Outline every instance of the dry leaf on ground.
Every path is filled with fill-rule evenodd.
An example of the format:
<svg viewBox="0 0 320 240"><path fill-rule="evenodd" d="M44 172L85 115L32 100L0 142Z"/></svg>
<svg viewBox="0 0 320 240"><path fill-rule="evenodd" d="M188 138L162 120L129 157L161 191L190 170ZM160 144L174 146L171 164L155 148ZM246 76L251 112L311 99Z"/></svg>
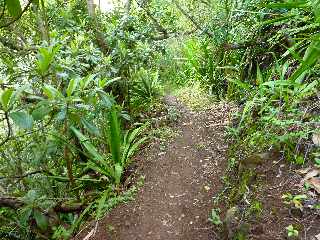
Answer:
<svg viewBox="0 0 320 240"><path fill-rule="evenodd" d="M309 179L305 182L309 184L310 184L312 188L316 190L318 193L319 195L320 193L320 178L316 178L314 177Z"/></svg>
<svg viewBox="0 0 320 240"><path fill-rule="evenodd" d="M305 176L303 180L304 182L309 179L317 176L320 175L320 169L312 169L312 170L308 172Z"/></svg>
<svg viewBox="0 0 320 240"><path fill-rule="evenodd" d="M320 132L316 132L318 133L313 133L312 139L313 143L317 146L320 146Z"/></svg>
<svg viewBox="0 0 320 240"><path fill-rule="evenodd" d="M303 175L308 173L311 169L310 167L306 167L308 168L298 169L300 170L295 170L296 173Z"/></svg>
<svg viewBox="0 0 320 240"><path fill-rule="evenodd" d="M320 169L315 169L305 168L307 169L302 169L296 172L301 174L305 174L304 178L301 181L299 185L300 186L302 187L305 183L308 183L311 187L311 188L315 189L318 194L320 194L320 178L316 176L320 176Z"/></svg>

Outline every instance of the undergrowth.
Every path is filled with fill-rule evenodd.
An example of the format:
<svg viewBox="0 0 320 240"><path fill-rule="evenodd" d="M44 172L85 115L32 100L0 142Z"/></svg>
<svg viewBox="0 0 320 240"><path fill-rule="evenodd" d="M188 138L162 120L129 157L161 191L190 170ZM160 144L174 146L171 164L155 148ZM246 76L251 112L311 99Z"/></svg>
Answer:
<svg viewBox="0 0 320 240"><path fill-rule="evenodd" d="M127 1L125 8L120 4L110 12L103 12L93 1L73 0L8 1L0 0L1 15L0 20L0 166L0 205L2 232L10 238L34 239L67 238L75 234L85 216L92 214L98 219L103 216L110 203L120 196L127 178L126 171L134 159L134 155L153 137L165 142L176 134L166 125L179 120L179 112L172 108L166 109L161 102L162 94L173 91L186 106L195 111L208 109L217 101L232 101L238 104L239 110L228 130L229 136L233 141L229 153L230 159L229 178L225 178L226 188L221 197L229 198L230 215L237 213L233 205L244 205L249 215L258 215L262 206L252 193L255 186L256 170L261 166L269 168L279 161L292 168L304 166L318 168L320 164L320 113L319 101L320 5L318 0L284 1L263 0L183 1ZM297 237L299 230L293 224L285 228L289 237ZM319 173L307 187L316 195ZM246 239L241 234L229 232L229 238ZM211 221L219 223L217 213L213 211ZM252 205L245 205L250 198Z"/></svg>

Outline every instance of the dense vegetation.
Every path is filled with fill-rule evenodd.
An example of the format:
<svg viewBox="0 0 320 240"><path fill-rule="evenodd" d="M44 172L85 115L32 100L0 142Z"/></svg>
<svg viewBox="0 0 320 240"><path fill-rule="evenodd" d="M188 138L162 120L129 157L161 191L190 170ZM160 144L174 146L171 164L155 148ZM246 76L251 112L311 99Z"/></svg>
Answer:
<svg viewBox="0 0 320 240"><path fill-rule="evenodd" d="M230 165L239 166L243 156L272 149L282 153L287 162L301 165L309 161L320 165L319 138L320 117L319 112L319 70L318 59L320 52L320 0L283 1L261 0L186 1L168 0L128 1L110 12L102 12L89 0L31 0L27 1L11 0L0 0L0 44L1 48L0 71L0 165L0 238L19 239L66 239L73 235L88 216L98 219L116 204L129 198L135 190L126 188L127 170L133 156L141 146L151 139L154 125L147 113L159 107L157 100L168 86L176 88L190 86L201 89L217 100L230 100L239 105L240 110L229 133L234 142L230 154Z"/></svg>

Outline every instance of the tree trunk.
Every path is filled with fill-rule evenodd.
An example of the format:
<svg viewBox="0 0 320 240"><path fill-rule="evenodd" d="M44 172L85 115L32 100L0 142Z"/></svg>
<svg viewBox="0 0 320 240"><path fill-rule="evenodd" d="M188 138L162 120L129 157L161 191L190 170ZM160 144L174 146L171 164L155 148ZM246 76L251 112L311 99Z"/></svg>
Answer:
<svg viewBox="0 0 320 240"><path fill-rule="evenodd" d="M89 16L92 18L92 30L94 31L96 43L102 52L106 55L108 55L110 51L110 49L107 44L105 40L104 35L100 30L100 28L99 24L96 20L95 7L93 0L87 0L87 7Z"/></svg>
<svg viewBox="0 0 320 240"><path fill-rule="evenodd" d="M87 5L88 13L90 17L95 18L95 5L93 0L87 0Z"/></svg>
<svg viewBox="0 0 320 240"><path fill-rule="evenodd" d="M41 40L46 41L49 43L50 43L49 32L47 18L44 4L44 0L40 0L39 3L40 3L39 5L33 4L33 10L35 13L37 17L37 22L39 31L41 36Z"/></svg>
<svg viewBox="0 0 320 240"><path fill-rule="evenodd" d="M126 15L129 16L130 15L131 5L132 1L130 0L126 0L125 7Z"/></svg>

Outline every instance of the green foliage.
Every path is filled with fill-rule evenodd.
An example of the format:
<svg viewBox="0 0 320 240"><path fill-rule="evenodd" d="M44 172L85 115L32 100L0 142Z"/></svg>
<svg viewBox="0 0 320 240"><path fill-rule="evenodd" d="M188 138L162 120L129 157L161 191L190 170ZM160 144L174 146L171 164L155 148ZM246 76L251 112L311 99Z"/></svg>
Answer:
<svg viewBox="0 0 320 240"><path fill-rule="evenodd" d="M9 12L12 17L17 17L21 14L22 10L21 8L20 1L18 0L5 0L5 3L7 8Z"/></svg>
<svg viewBox="0 0 320 240"><path fill-rule="evenodd" d="M290 238L295 238L299 236L299 231L295 229L293 225L288 225L290 226L286 227L287 231L287 236Z"/></svg>
<svg viewBox="0 0 320 240"><path fill-rule="evenodd" d="M238 127L235 132L241 139L242 144L253 148L258 146L265 149L274 146L279 149L283 150L287 159L298 164L303 164L306 157L302 157L300 145L307 141L314 129L310 123L318 121L317 115L311 115L306 118L306 111L305 107L315 95L319 87L319 83L315 69L317 67L318 35L309 32L303 39L307 46L296 52L301 47L301 41L294 43L288 50L284 49L280 60L275 59L275 62L267 69L261 70L258 63L255 84L250 84L245 81L235 80L231 82L236 85L244 98L246 102L243 107L242 114L240 118ZM285 3L267 5L274 10L289 8L283 15L286 16L293 14L298 15L302 13L292 10L298 7L309 11L306 0L302 5L297 5L296 2L288 5ZM293 32L302 34L304 28L297 29L294 25L291 29L285 29L290 34ZM278 18L280 22L272 21L267 23L276 25L281 24L291 20L281 18L282 16ZM284 32L280 30L274 35L280 37ZM310 23L302 23L301 19L295 19L305 25ZM280 41L273 36L272 40ZM274 45L279 43L274 41ZM299 58L302 53L303 57Z"/></svg>
<svg viewBox="0 0 320 240"><path fill-rule="evenodd" d="M291 205L292 205L296 208L301 209L299 210L303 210L303 204L302 204L304 200L308 199L309 198L305 195L292 195L291 193L287 193L282 196L282 199L284 199L286 204L290 206Z"/></svg>
<svg viewBox="0 0 320 240"><path fill-rule="evenodd" d="M150 103L152 100L156 99L159 95L159 90L160 85L159 80L159 75L158 71L152 72L148 72L148 71L144 69L140 69L134 76L136 80L133 86L132 92L134 96L138 97L137 101L140 102Z"/></svg>
<svg viewBox="0 0 320 240"><path fill-rule="evenodd" d="M109 13L96 12L96 16L87 16L86 1L33 1L26 5L18 0L4 0L0 34L1 55L0 62L0 157L1 193L19 201L18 205L2 208L5 231L29 238L43 236L55 239L70 238L90 213L95 212L96 220L100 219L106 211L121 200L119 194L126 170L139 148L146 140L148 126L135 123L143 111L151 108L161 94L162 85L185 87L177 93L181 99L195 109L208 108L213 100L226 98L236 101L241 106L237 121L230 130L235 141L234 149L243 149L247 153L274 148L280 151L286 159L297 164L304 164L311 156L318 165L318 151L311 139L320 120L314 102L318 101L319 77L319 1L197 1L180 1L178 6L167 0L150 1L146 4L133 2L129 15L119 8ZM50 224L48 215L61 203L57 199L84 205L81 213L57 213L57 223ZM245 195L250 176L243 176L240 187L233 196L237 200ZM157 128L152 134L164 141L174 133L168 128ZM217 213L213 211L210 218L213 223L220 224ZM169 119L178 120L177 112L169 110ZM237 163L237 156L233 156L232 167ZM259 211L260 206L257 202L252 209ZM303 201L293 197L286 201Z"/></svg>
<svg viewBox="0 0 320 240"><path fill-rule="evenodd" d="M220 211L219 209L212 209L211 212L211 216L210 214L209 220L212 224L217 225L222 225L222 222L219 215Z"/></svg>
<svg viewBox="0 0 320 240"><path fill-rule="evenodd" d="M46 47L42 48L39 48L38 61L36 62L37 66L37 70L41 76L44 76L47 72L49 69L50 65L53 61L54 57L58 51L59 51L60 47L59 45L55 45L53 46Z"/></svg>
<svg viewBox="0 0 320 240"><path fill-rule="evenodd" d="M25 112L11 112L10 115L11 119L13 120L16 125L24 129L31 129L33 125L33 120L32 116Z"/></svg>
<svg viewBox="0 0 320 240"><path fill-rule="evenodd" d="M213 96L209 94L201 87L200 83L194 83L194 84L186 86L187 87L182 87L175 91L176 96L186 105L193 110L197 110L199 111L204 110L210 107L217 99Z"/></svg>
<svg viewBox="0 0 320 240"><path fill-rule="evenodd" d="M110 146L112 157L113 160L115 164L120 164L121 162L120 150L121 140L119 123L118 116L118 111L114 108L113 107L108 116L109 122L109 129L110 137L109 135Z"/></svg>
<svg viewBox="0 0 320 240"><path fill-rule="evenodd" d="M139 138L146 126L142 126L131 131L125 133L124 137L121 136L120 131L118 116L118 111L113 107L108 114L109 124L109 137L108 135L110 150L111 158L107 155L99 153L96 147L91 143L89 138L85 136L79 131L75 128L71 126L71 129L75 134L80 141L80 142L84 147L88 155L91 160L86 164L88 169L91 169L99 173L111 178L115 184L119 185L121 180L122 175L125 167L129 164L130 159L140 146L144 142L148 139L145 137Z"/></svg>
<svg viewBox="0 0 320 240"><path fill-rule="evenodd" d="M120 10L108 14L96 13L101 23L101 31L105 30L106 36L96 37L96 31L88 17L84 1L71 1L67 4L56 1L43 1L43 5L35 1L27 5L23 14L19 1L5 1L5 7L0 26L11 25L0 29L1 58L0 63L0 113L1 117L0 146L1 180L0 185L1 195L11 197L20 204L4 207L0 206L5 234L12 234L31 239L39 237L58 239L68 239L78 230L85 219L94 211L97 219L101 218L107 209L114 207L119 201L110 200L120 197L125 170L131 162L134 155L147 139L145 136L146 126L135 127L135 116L129 116L128 110L138 114L140 110L131 109L131 103L137 99L137 105L148 105L150 99L155 100L158 95L158 74L153 71L146 70L140 86L148 95L146 99L137 94L131 99L128 93L134 92L132 86L136 86L135 69L158 69L153 63L161 47L149 43L149 39L155 32L150 22L138 11L131 18L126 18ZM58 211L60 204L83 206L78 212L70 210L67 214ZM111 49L107 54L101 47L101 41ZM37 196L34 201L28 200L32 194Z"/></svg>

